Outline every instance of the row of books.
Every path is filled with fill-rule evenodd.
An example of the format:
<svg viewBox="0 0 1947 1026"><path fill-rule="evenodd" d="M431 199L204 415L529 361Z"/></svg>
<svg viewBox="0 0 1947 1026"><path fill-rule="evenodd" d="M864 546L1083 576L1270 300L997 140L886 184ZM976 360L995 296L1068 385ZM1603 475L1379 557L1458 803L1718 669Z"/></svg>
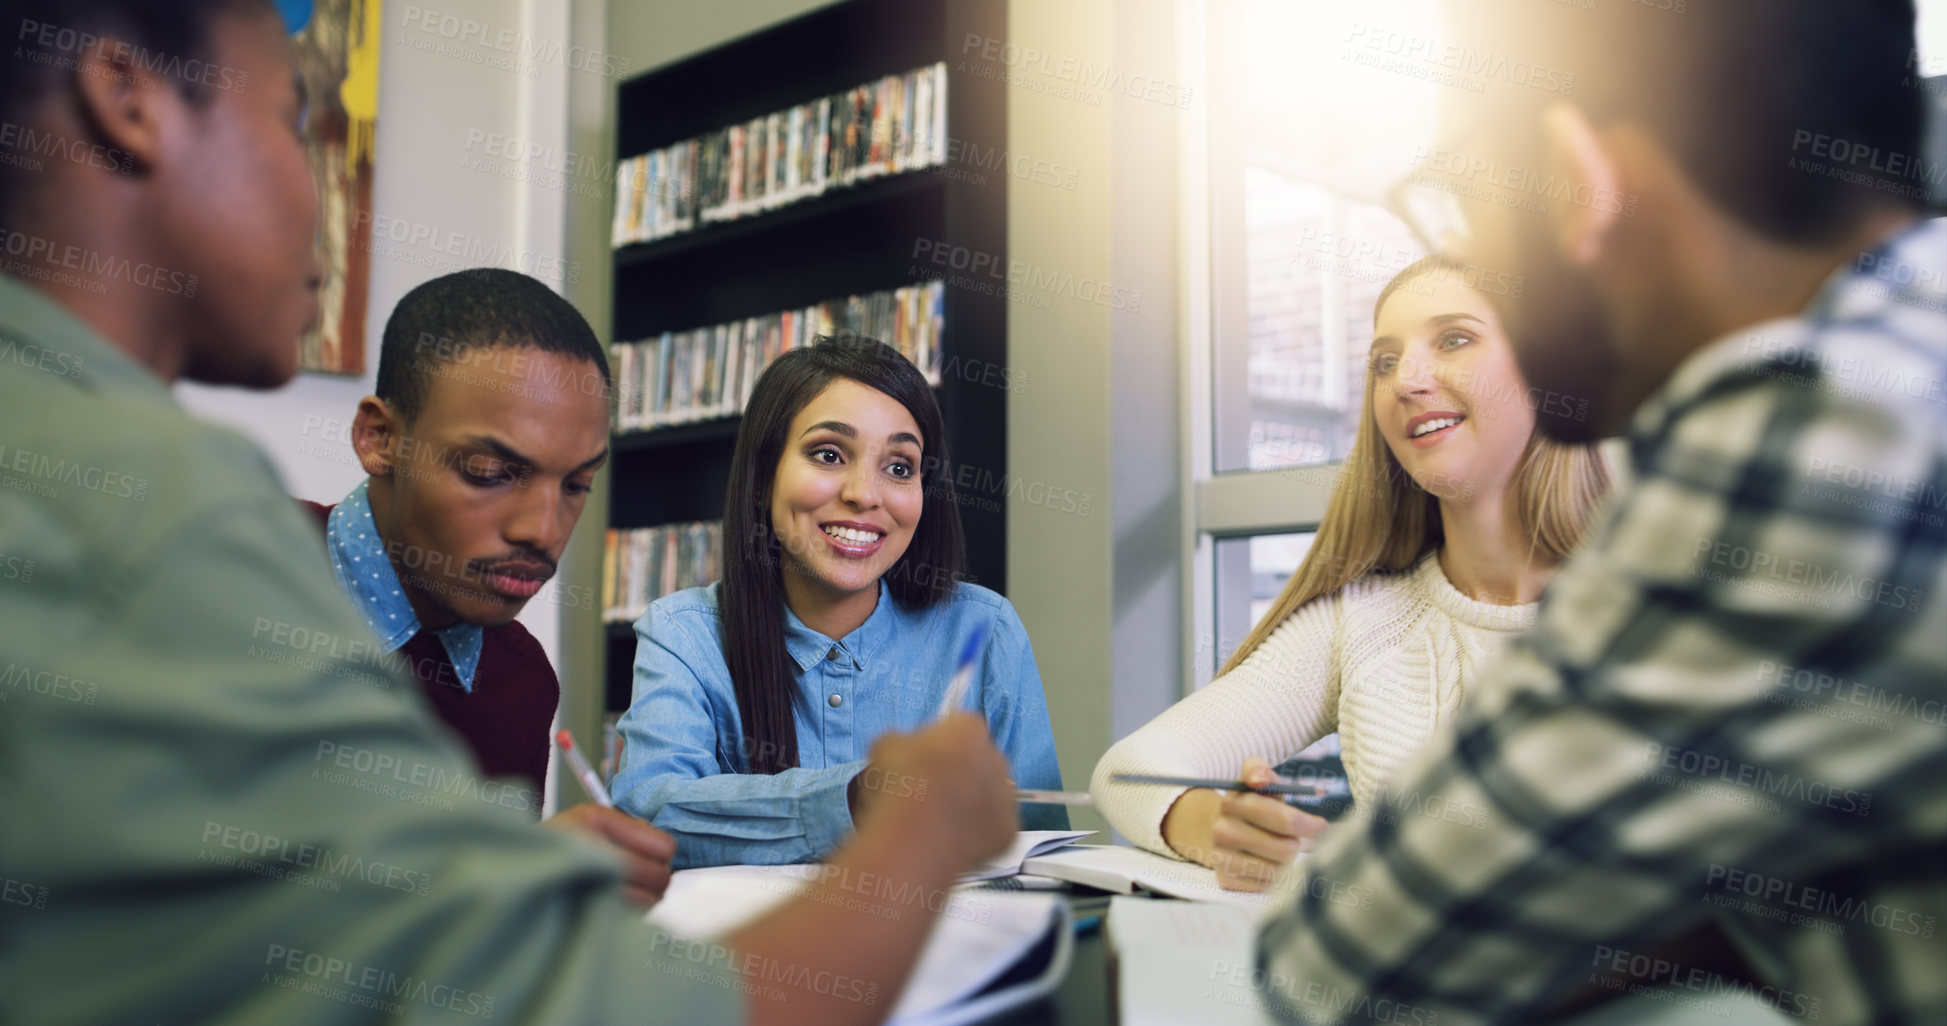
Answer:
<svg viewBox="0 0 1947 1026"><path fill-rule="evenodd" d="M631 622L646 614L652 601L687 588L709 585L719 579L721 562L721 524L715 521L664 525L652 528L607 530L605 538L602 606L605 622Z"/></svg>
<svg viewBox="0 0 1947 1026"><path fill-rule="evenodd" d="M877 339L895 347L933 383L939 383L944 309L944 282L936 279L912 286L827 301L804 308L679 332L665 332L656 338L610 346L617 396L613 420L616 432L631 432L738 414L744 409L759 374L782 353L824 335L851 333Z"/></svg>
<svg viewBox="0 0 1947 1026"><path fill-rule="evenodd" d="M708 224L762 212L872 178L942 164L946 162L946 65L942 62L863 85L619 161L612 240L615 247L664 238Z"/></svg>

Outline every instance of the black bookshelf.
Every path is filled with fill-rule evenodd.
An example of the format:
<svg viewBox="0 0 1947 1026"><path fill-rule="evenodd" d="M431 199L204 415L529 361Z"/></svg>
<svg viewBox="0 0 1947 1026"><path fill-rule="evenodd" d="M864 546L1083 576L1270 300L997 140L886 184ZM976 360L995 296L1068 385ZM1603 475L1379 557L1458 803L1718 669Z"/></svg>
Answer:
<svg viewBox="0 0 1947 1026"><path fill-rule="evenodd" d="M933 169L892 175L750 216L614 251L612 339L623 342L921 282L918 244L963 246L1006 266L1007 187L1005 174L988 173L969 180ZM959 70L965 39L1006 37L1006 0L847 0L620 83L616 97L618 160L875 79L944 60L948 68L948 172L956 152L1000 153L1007 147L1005 81ZM719 518L739 419L730 417L614 436L608 526L634 528ZM973 468L967 478L1000 483L1006 471L1007 392L957 368L1008 367L1005 298L948 286L945 295L941 400L955 464ZM1005 494L994 488L965 497L960 512L967 536L970 578L1005 593ZM606 628L606 709L620 711L630 699L634 636L627 625Z"/></svg>

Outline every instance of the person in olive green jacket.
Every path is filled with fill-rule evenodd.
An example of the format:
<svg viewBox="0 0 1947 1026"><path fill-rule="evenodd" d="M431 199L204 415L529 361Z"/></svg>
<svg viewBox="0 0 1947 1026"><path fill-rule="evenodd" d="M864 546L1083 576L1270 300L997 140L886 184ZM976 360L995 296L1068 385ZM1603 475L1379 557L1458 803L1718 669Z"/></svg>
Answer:
<svg viewBox="0 0 1947 1026"><path fill-rule="evenodd" d="M319 541L258 451L239 436L189 418L169 392L177 379L274 388L294 375L296 339L317 314L316 199L299 133L302 110L286 27L266 0L0 0L17 52L0 73L0 118L11 138L40 140L62 155L0 164L0 824L0 1022L244 1024L461 1019L548 1023L872 1022L890 1012L940 903L924 900L1013 838L1015 813L1004 760L971 715L875 747L871 780L926 779L924 802L897 796L914 789L865 789L857 833L807 894L713 946L672 941L621 897L621 862L598 844L541 828L499 801L336 587ZM882 875L918 900L884 917L843 892Z"/></svg>

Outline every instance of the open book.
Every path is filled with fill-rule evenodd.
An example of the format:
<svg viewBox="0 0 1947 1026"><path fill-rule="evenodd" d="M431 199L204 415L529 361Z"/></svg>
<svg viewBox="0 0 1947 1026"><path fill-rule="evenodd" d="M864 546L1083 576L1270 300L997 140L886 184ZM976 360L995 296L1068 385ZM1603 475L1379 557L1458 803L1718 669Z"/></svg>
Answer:
<svg viewBox="0 0 1947 1026"><path fill-rule="evenodd" d="M1123 894L1147 892L1192 900L1265 908L1280 904L1299 876L1299 865L1288 867L1281 879L1282 887L1259 893L1224 890L1219 886L1214 871L1197 864L1172 860L1138 848L1125 846L1072 844L1054 852L1026 858L1020 868L1024 875L1045 876Z"/></svg>
<svg viewBox="0 0 1947 1026"><path fill-rule="evenodd" d="M1079 839L1090 836L1096 831L1020 831L1008 850L981 863L960 877L961 884L1013 876L1020 873L1025 860L1066 848Z"/></svg>
<svg viewBox="0 0 1947 1026"><path fill-rule="evenodd" d="M893 1006L889 1023L895 1026L945 1026L978 1021L1051 992L1066 973L1073 943L1072 919L1065 901L1054 895L950 890L929 901L925 896L883 893L858 895L859 901L882 901L890 910L910 901L922 901L940 913L913 974ZM780 866L731 866L675 872L663 900L647 915L650 921L675 934L693 939L718 939L783 902L827 870L820 864Z"/></svg>

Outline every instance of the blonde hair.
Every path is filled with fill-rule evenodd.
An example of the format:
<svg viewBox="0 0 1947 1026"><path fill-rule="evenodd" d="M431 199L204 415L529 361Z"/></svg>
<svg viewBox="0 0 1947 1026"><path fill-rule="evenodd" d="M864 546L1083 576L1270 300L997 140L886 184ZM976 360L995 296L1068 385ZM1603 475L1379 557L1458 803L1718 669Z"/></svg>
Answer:
<svg viewBox="0 0 1947 1026"><path fill-rule="evenodd" d="M1408 569L1443 540L1438 499L1471 495L1472 482L1461 488L1452 480L1415 481L1409 477L1376 428L1372 385L1367 382L1354 444L1341 470L1313 545L1271 608L1225 662L1219 675L1234 670L1282 623L1311 600L1333 593L1373 571L1395 572ZM1530 562L1539 554L1552 563L1562 562L1583 540L1587 521L1608 491L1610 474L1595 445L1569 445L1547 439L1538 429L1532 432L1508 487L1523 531L1531 537ZM1404 269L1379 293L1374 318L1392 293L1415 278L1435 272L1459 272L1461 268L1437 258L1426 258Z"/></svg>

